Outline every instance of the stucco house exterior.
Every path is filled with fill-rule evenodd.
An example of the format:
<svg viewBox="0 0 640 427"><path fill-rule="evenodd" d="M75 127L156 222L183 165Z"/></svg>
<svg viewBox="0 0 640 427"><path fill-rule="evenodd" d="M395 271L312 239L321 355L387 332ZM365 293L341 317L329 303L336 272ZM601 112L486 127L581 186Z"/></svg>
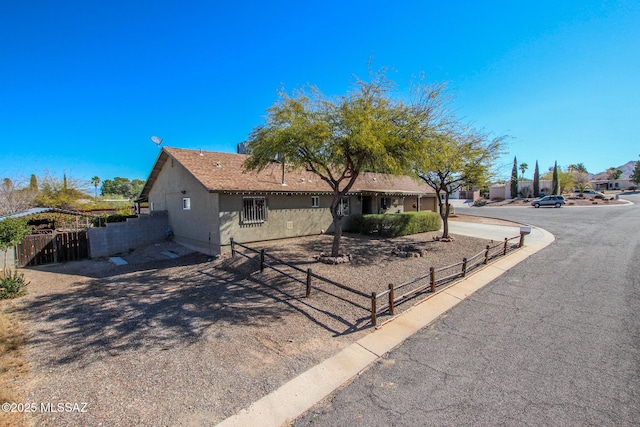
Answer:
<svg viewBox="0 0 640 427"><path fill-rule="evenodd" d="M174 239L179 243L208 254L217 254L223 251L232 238L239 242L251 242L331 232L332 217L329 209L333 194L328 184L309 171L274 162L261 172L245 171L243 165L248 155L164 147L158 156L138 201L148 202L150 212L166 211ZM343 227L348 230L350 215L362 213L389 213L419 211L436 211L437 202L435 193L431 187L407 177L373 173L362 173L340 206L344 210Z"/></svg>
<svg viewBox="0 0 640 427"><path fill-rule="evenodd" d="M491 185L489 188L489 198L492 200L505 200L514 198L511 194L510 182ZM523 181L518 181L518 188L519 194L526 198L530 198L534 197L533 186L533 181ZM551 180L539 180L539 192L545 194L551 194L553 184Z"/></svg>
<svg viewBox="0 0 640 427"><path fill-rule="evenodd" d="M637 187L629 178L621 178L616 180L600 179L596 179L589 181L590 186L595 190L599 191L606 190L626 190Z"/></svg>

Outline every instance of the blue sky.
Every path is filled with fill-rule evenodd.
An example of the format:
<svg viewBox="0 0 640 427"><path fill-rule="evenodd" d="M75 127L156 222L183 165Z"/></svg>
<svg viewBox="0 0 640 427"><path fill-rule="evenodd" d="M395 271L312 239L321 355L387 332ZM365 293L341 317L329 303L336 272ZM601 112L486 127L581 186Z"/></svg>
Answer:
<svg viewBox="0 0 640 427"><path fill-rule="evenodd" d="M640 2L579 0L522 2L514 1L327 1L319 2L279 1L263 2L179 1L6 1L0 3L0 176L18 178L47 173L87 180L96 174L104 180L117 176L146 179L159 150L149 139L155 134L174 147L232 152L264 118L265 110L275 102L280 87L290 92L305 84L317 85L325 94L344 94L352 85L354 75L368 77L368 59L373 58L373 68L392 67L389 77L398 83L397 96L405 94L412 79L423 71L430 81L447 81L456 114L492 135L509 135L509 145L501 163L504 177L509 175L514 154L531 168L525 175L531 176L536 159L544 171L556 160L560 166L583 162L591 173L638 159L640 144Z"/></svg>

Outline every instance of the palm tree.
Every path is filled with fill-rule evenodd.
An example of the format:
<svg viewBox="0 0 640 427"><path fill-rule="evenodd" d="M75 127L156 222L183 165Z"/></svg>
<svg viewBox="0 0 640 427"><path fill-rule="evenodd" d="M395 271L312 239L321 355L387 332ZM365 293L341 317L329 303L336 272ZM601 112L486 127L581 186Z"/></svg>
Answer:
<svg viewBox="0 0 640 427"><path fill-rule="evenodd" d="M98 187L101 181L101 179L97 176L93 176L95 177L91 178L91 183L94 185L95 189L95 194L94 199L97 199L97 195Z"/></svg>
<svg viewBox="0 0 640 427"><path fill-rule="evenodd" d="M526 163L522 163L519 165L519 169L521 172L521 179L525 178L524 177L524 174L525 172L528 168L528 164Z"/></svg>

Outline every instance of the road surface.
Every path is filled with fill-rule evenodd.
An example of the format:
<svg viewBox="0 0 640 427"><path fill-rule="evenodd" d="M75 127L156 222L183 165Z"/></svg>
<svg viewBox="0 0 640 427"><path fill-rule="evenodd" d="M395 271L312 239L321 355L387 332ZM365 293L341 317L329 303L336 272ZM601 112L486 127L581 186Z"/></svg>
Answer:
<svg viewBox="0 0 640 427"><path fill-rule="evenodd" d="M624 196L637 205L631 206L541 208L523 207L486 208L457 208L456 212L513 220L541 227L556 235L556 242L527 259L461 303L444 316L406 341L349 385L333 394L297 420L295 426L514 425L623 426L640 425L640 195Z"/></svg>

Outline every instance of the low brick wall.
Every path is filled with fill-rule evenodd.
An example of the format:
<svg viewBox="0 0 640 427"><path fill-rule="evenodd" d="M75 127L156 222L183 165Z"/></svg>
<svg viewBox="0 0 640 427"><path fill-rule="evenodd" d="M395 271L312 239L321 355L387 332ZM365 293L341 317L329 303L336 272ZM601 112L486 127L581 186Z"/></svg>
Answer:
<svg viewBox="0 0 640 427"><path fill-rule="evenodd" d="M141 215L137 218L130 218L121 223L110 223L105 227L92 228L88 230L89 236L89 254L91 258L95 258L113 255L119 253L125 253L134 248L166 240L169 227L168 217L166 212L154 212L148 215Z"/></svg>

